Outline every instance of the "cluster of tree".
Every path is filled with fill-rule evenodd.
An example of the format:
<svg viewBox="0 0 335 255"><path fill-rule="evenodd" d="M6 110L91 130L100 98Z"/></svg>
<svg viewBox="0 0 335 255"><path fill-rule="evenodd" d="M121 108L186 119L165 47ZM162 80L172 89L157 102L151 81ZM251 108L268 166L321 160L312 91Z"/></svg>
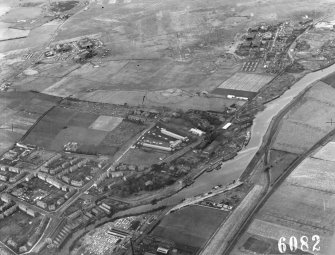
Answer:
<svg viewBox="0 0 335 255"><path fill-rule="evenodd" d="M156 175L152 173L148 173L150 174L144 174L138 177L132 176L134 177L129 177L122 185L120 188L120 195L124 196L133 194L142 191L151 191L160 189L166 186L172 185L176 180L177 179L173 177L168 175Z"/></svg>
<svg viewBox="0 0 335 255"><path fill-rule="evenodd" d="M218 126L222 124L222 121L216 116L205 111L202 111L201 114L201 118L206 119L211 125Z"/></svg>

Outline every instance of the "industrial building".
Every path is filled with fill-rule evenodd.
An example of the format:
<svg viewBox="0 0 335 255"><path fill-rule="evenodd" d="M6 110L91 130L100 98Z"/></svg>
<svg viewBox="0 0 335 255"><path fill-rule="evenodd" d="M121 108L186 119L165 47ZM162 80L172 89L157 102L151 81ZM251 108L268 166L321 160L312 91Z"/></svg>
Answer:
<svg viewBox="0 0 335 255"><path fill-rule="evenodd" d="M232 124L233 123L229 123L225 124L222 128L222 129L227 130Z"/></svg>
<svg viewBox="0 0 335 255"><path fill-rule="evenodd" d="M123 239L130 235L130 233L128 231L114 228L111 229L111 230L107 232L107 233L116 237L120 239Z"/></svg>
<svg viewBox="0 0 335 255"><path fill-rule="evenodd" d="M192 127L189 131L193 134L200 136L204 135L205 133L205 132L199 129L193 128Z"/></svg>
<svg viewBox="0 0 335 255"><path fill-rule="evenodd" d="M166 151L172 151L173 149L174 148L162 146L148 143L144 142L143 144L142 142L142 146L149 148L161 150Z"/></svg>
<svg viewBox="0 0 335 255"><path fill-rule="evenodd" d="M174 141L170 141L170 146L171 148L175 148L179 146L182 142L181 140L178 140Z"/></svg>
<svg viewBox="0 0 335 255"><path fill-rule="evenodd" d="M168 254L169 250L165 248L161 247L158 247L157 249L157 253L160 254Z"/></svg>
<svg viewBox="0 0 335 255"><path fill-rule="evenodd" d="M161 133L170 137L174 138L178 140L187 141L188 139L188 137L185 137L172 132L165 129L166 128L161 128Z"/></svg>

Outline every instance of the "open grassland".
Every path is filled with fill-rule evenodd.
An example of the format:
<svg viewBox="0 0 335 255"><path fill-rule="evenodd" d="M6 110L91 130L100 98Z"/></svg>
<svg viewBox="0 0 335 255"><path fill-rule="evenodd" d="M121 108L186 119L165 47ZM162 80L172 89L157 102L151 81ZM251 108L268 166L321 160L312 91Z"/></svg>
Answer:
<svg viewBox="0 0 335 255"><path fill-rule="evenodd" d="M301 101L291 110L287 113L278 128L278 134L274 142L273 148L279 150L300 154L306 151L325 135L333 129L331 125L327 123L335 114L335 104L332 102L335 97L335 89L328 85L322 82L318 82L308 90Z"/></svg>

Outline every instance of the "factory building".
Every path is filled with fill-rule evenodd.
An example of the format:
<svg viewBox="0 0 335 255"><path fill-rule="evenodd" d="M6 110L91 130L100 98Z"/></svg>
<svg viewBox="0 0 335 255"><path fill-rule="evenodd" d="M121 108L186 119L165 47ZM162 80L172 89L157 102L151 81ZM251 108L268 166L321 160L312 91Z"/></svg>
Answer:
<svg viewBox="0 0 335 255"><path fill-rule="evenodd" d="M193 134L200 136L204 135L205 133L205 132L199 129L193 128L192 127L189 131Z"/></svg>
<svg viewBox="0 0 335 255"><path fill-rule="evenodd" d="M165 248L161 247L158 247L157 252L159 254L168 254L169 250Z"/></svg>
<svg viewBox="0 0 335 255"><path fill-rule="evenodd" d="M161 150L167 151L171 151L174 150L170 147L168 147L157 145L152 144L144 142L143 144L142 142L142 146L149 148Z"/></svg>
<svg viewBox="0 0 335 255"><path fill-rule="evenodd" d="M181 140L178 140L174 141L170 141L170 147L174 149L175 148L181 144L183 142Z"/></svg>
<svg viewBox="0 0 335 255"><path fill-rule="evenodd" d="M119 229L113 228L107 232L108 234L112 235L121 239L123 239L130 235L131 234L127 231L122 229L123 230Z"/></svg>
<svg viewBox="0 0 335 255"><path fill-rule="evenodd" d="M222 129L227 130L232 124L233 123L229 123L225 124L222 128Z"/></svg>
<svg viewBox="0 0 335 255"><path fill-rule="evenodd" d="M189 139L186 137L184 137L180 135L174 133L165 129L166 128L161 128L161 133L162 133L170 137L174 138L178 140L186 141Z"/></svg>

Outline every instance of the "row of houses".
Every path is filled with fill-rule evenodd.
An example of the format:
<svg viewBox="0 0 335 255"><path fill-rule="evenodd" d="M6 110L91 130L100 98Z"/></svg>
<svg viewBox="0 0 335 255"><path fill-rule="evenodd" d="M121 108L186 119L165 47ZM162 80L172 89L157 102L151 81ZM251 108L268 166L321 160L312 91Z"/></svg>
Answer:
<svg viewBox="0 0 335 255"><path fill-rule="evenodd" d="M36 203L37 206L43 209L48 209L46 210L52 211L56 210L56 208L63 204L67 200L73 196L76 192L76 190L72 189L63 195L65 196L63 197L58 198L55 202L50 204L46 202L41 200L37 200Z"/></svg>
<svg viewBox="0 0 335 255"><path fill-rule="evenodd" d="M16 204L12 204L9 208L4 211L0 213L0 219L3 219L11 215L18 210L18 206Z"/></svg>
<svg viewBox="0 0 335 255"><path fill-rule="evenodd" d="M5 175L0 174L0 181L14 183L20 180L28 174L26 172L22 172L18 174L10 177Z"/></svg>
<svg viewBox="0 0 335 255"><path fill-rule="evenodd" d="M74 212L67 216L67 220L64 220L52 235L51 238L53 245L57 248L61 246L61 245L68 236L74 231L80 227L86 225L95 218L100 216L105 213L102 209L92 205L92 207L86 208L85 212L78 210Z"/></svg>
<svg viewBox="0 0 335 255"><path fill-rule="evenodd" d="M20 210L33 217L37 216L36 215L36 212L33 210L29 208L25 205L22 203L17 203Z"/></svg>
<svg viewBox="0 0 335 255"><path fill-rule="evenodd" d="M71 180L70 177L64 175L64 176L61 177L61 178L65 183L70 184L73 186L78 187L82 187L84 185L84 181L82 180Z"/></svg>
<svg viewBox="0 0 335 255"><path fill-rule="evenodd" d="M64 191L68 191L70 188L69 186L61 182L61 181L47 175L46 173L39 172L35 174L35 176L44 181L52 185L58 189L60 189Z"/></svg>
<svg viewBox="0 0 335 255"><path fill-rule="evenodd" d="M0 170L3 172L9 171L10 172L17 173L21 173L21 169L17 167L5 165L1 164L0 166Z"/></svg>
<svg viewBox="0 0 335 255"><path fill-rule="evenodd" d="M4 202L0 207L0 212L3 212L12 206L16 204L15 203L11 201L9 202Z"/></svg>
<svg viewBox="0 0 335 255"><path fill-rule="evenodd" d="M108 170L100 175L95 182L93 186L97 187L100 183L102 183L105 179L110 178L117 178L122 177L124 176L124 172L122 171L110 171L108 168Z"/></svg>
<svg viewBox="0 0 335 255"><path fill-rule="evenodd" d="M75 158L68 161L64 162L58 166L54 168L49 168L50 164L50 162L48 162L41 167L40 170L46 173L48 173L52 175L60 174L63 175L67 173L76 171L77 170L81 167L85 165L89 160L87 159ZM53 160L51 163L55 163L55 161L59 160L58 156L56 159L57 159L58 160Z"/></svg>

